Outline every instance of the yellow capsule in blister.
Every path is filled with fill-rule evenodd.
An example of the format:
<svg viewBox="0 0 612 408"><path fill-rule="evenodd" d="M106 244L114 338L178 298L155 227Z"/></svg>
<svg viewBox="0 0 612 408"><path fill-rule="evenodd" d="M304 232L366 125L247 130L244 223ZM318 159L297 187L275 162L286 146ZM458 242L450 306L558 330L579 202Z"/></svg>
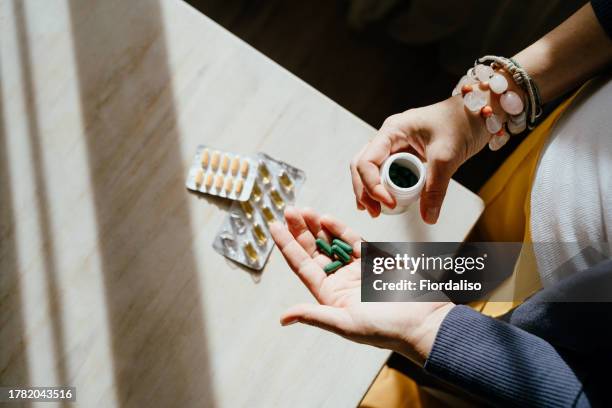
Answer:
<svg viewBox="0 0 612 408"><path fill-rule="evenodd" d="M229 168L229 161L230 161L229 157L225 154L224 154L221 160L221 169L223 173L227 173L227 172Z"/></svg>
<svg viewBox="0 0 612 408"><path fill-rule="evenodd" d="M257 183L254 183L252 191L252 195L251 195L253 199L256 203L260 201L262 197L263 193L261 189Z"/></svg>
<svg viewBox="0 0 612 408"><path fill-rule="evenodd" d="M201 158L201 166L205 169L208 167L210 158L209 150L206 148L202 151Z"/></svg>
<svg viewBox="0 0 612 408"><path fill-rule="evenodd" d="M279 183L283 188L285 191L289 193L293 188L293 182L289 176L284 170L280 175L279 178Z"/></svg>
<svg viewBox="0 0 612 408"><path fill-rule="evenodd" d="M237 175L239 168L240 161L240 157L239 156L235 156L232 160L230 170L231 168L231 174L235 176Z"/></svg>
<svg viewBox="0 0 612 408"><path fill-rule="evenodd" d="M248 201L242 201L244 202L240 202L241 207L246 216L249 220L253 218L253 215L254 209L250 202Z"/></svg>
<svg viewBox="0 0 612 408"><path fill-rule="evenodd" d="M250 164L249 166L249 161L246 159L244 159L241 164L240 169L240 175L241 173L242 177L246 177L248 175Z"/></svg>
<svg viewBox="0 0 612 408"><path fill-rule="evenodd" d="M213 173L209 173L206 178L205 185L206 189L210 189L212 187L214 178L214 174Z"/></svg>
<svg viewBox="0 0 612 408"><path fill-rule="evenodd" d="M196 172L194 177L194 181L197 187L201 186L204 180L204 172L202 168L198 168Z"/></svg>
<svg viewBox="0 0 612 408"><path fill-rule="evenodd" d="M239 179L236 181L235 190L236 194L239 195L241 194L243 188L244 182L244 180L243 179Z"/></svg>
<svg viewBox="0 0 612 408"><path fill-rule="evenodd" d="M251 263L255 263L258 259L258 255L257 251L251 242L247 241L243 246L244 252L247 258Z"/></svg>
<svg viewBox="0 0 612 408"><path fill-rule="evenodd" d="M232 191L233 185L233 179L231 176L227 176L226 181L225 179L225 184L224 188L227 194L228 192L228 194Z"/></svg>
<svg viewBox="0 0 612 408"><path fill-rule="evenodd" d="M211 159L211 163L210 163L213 170L216 171L219 165L220 157L220 153L219 151L215 151L212 155Z"/></svg>
<svg viewBox="0 0 612 408"><path fill-rule="evenodd" d="M271 209L267 206L264 206L262 209L262 213L266 222L269 223L273 222L275 220L275 216Z"/></svg>
<svg viewBox="0 0 612 408"><path fill-rule="evenodd" d="M279 193L276 189L272 188L273 189L270 189L269 193L271 200L274 205L278 210L282 210L285 205L285 203L283 199Z"/></svg>
<svg viewBox="0 0 612 408"><path fill-rule="evenodd" d="M216 176L215 183L215 187L218 191L222 189L224 179L223 175L219 174Z"/></svg>
<svg viewBox="0 0 612 408"><path fill-rule="evenodd" d="M258 245L263 246L267 241L267 237L265 232L261 225L257 223L256 222L253 226L252 232L255 239Z"/></svg>
<svg viewBox="0 0 612 408"><path fill-rule="evenodd" d="M263 183L266 184L270 183L271 179L271 176L269 170L264 162L260 162L258 170L259 172L260 177Z"/></svg>

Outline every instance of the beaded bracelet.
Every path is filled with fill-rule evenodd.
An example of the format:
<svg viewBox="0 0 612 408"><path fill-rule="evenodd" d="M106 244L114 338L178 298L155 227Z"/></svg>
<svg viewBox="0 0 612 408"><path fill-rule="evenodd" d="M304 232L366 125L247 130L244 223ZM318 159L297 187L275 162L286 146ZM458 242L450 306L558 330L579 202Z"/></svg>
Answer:
<svg viewBox="0 0 612 408"><path fill-rule="evenodd" d="M526 71L514 59L497 56L492 56L488 55L478 59L475 63L476 66L478 63L485 64L489 64L496 69L502 68L511 75L515 83L522 88L527 96L527 126L530 130L534 128L538 118L542 113L540 92L536 84Z"/></svg>
<svg viewBox="0 0 612 408"><path fill-rule="evenodd" d="M523 69L511 60L500 57L486 56L476 61L474 67L469 69L466 74L460 80L454 89L452 95L462 94L464 103L467 109L473 112L478 112L484 118L487 131L492 135L489 141L489 148L494 151L500 149L510 138L510 134L518 134L524 131L527 127L531 129L541 111L539 93L535 84ZM512 75L514 82L523 88L528 96L526 110L524 101L516 92L508 90L508 82L505 76L495 71L502 68ZM489 90L494 95L499 95L499 103L504 112L499 115L494 113L491 106L487 104ZM490 63L486 65L481 62Z"/></svg>

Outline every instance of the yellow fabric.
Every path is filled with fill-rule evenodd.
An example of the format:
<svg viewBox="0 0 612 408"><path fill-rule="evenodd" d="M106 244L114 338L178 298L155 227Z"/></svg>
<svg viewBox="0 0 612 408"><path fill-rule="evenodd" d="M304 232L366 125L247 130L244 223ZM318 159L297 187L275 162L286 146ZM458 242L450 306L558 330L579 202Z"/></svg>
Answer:
<svg viewBox="0 0 612 408"><path fill-rule="evenodd" d="M475 231L476 241L512 242L531 243L529 226L530 212L530 191L540 153L555 123L577 94L565 101L536 128L528 136L487 182L479 193L485 204L485 210L479 221ZM440 392L437 399L423 387L401 373L388 367L384 367L377 377L359 406L365 408L415 407L422 408L451 407L457 406L458 400L449 395L445 396ZM516 263L512 276L499 287L487 301L475 302L470 305L485 314L492 316L500 316L515 307L541 287L534 254L529 245L524 245ZM495 301L495 299L514 299L514 301Z"/></svg>
<svg viewBox="0 0 612 408"><path fill-rule="evenodd" d="M476 228L476 235L479 241L512 242L524 242L523 248L516 262L513 273L490 297L488 301L480 302L471 305L476 309L487 315L494 317L500 316L517 306L541 287L535 256L532 249L529 224L530 216L530 192L541 151L554 125L576 95L566 100L558 107L537 127L529 135L486 183L479 193L485 204L485 209Z"/></svg>
<svg viewBox="0 0 612 408"><path fill-rule="evenodd" d="M363 399L360 404L360 408L396 407L415 408L421 408L425 405L422 399L422 395L416 382L394 369L387 366L384 366L371 387Z"/></svg>
<svg viewBox="0 0 612 408"><path fill-rule="evenodd" d="M364 397L359 406L361 408L432 408L441 407L464 408L472 408L475 404L471 401L467 401L458 396L454 396L445 391L422 386L418 384L413 380L395 369L385 366L379 374L370 389Z"/></svg>

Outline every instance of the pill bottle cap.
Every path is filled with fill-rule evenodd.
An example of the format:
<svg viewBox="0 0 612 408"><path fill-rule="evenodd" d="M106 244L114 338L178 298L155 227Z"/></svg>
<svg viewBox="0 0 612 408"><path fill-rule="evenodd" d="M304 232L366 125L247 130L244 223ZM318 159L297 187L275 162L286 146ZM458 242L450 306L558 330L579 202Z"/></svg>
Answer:
<svg viewBox="0 0 612 408"><path fill-rule="evenodd" d="M426 166L418 157L412 154L403 152L394 154L387 158L381 167L380 173L381 177L381 183L385 188L395 199L397 204L395 208L391 209L383 205L381 206L383 214L399 214L405 212L410 206L410 205L418 200L425 183L426 173ZM417 180L415 184L407 187L402 187L393 182L390 172L391 166L394 163L409 170L415 175Z"/></svg>

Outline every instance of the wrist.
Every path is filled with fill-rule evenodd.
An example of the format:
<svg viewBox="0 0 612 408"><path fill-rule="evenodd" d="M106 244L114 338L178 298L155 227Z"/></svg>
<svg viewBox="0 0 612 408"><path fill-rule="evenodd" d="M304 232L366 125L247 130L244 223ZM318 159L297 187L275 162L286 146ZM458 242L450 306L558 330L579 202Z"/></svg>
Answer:
<svg viewBox="0 0 612 408"><path fill-rule="evenodd" d="M459 145L464 146L464 157L461 158L461 164L476 154L485 147L488 141L489 137L485 127L483 126L481 118L477 115L473 115L470 111L466 109L461 95L457 95L451 97L445 101L449 104L451 113L449 119L455 132L455 137Z"/></svg>
<svg viewBox="0 0 612 408"><path fill-rule="evenodd" d="M422 320L406 337L400 349L396 351L414 361L418 364L423 365L427 359L431 351L441 324L450 311L455 305L449 302L442 304L426 315Z"/></svg>
<svg viewBox="0 0 612 408"><path fill-rule="evenodd" d="M489 148L494 151L503 147L512 135L522 134L527 128L532 129L535 125L537 119L541 112L541 101L538 89L531 77L516 61L508 58L488 55L478 59L460 80L453 90L452 95L456 96L461 95L464 103L467 116L471 118L480 117L486 130Z"/></svg>

